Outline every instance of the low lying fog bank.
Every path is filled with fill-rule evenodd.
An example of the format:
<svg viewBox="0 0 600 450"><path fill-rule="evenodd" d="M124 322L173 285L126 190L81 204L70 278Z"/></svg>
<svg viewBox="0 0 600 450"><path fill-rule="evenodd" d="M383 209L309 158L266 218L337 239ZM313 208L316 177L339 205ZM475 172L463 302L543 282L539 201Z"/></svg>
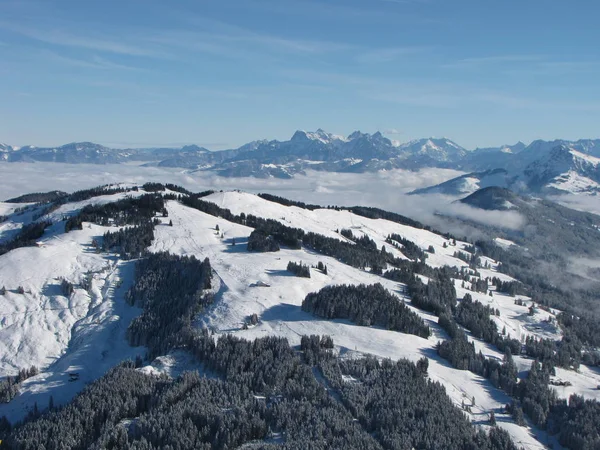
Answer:
<svg viewBox="0 0 600 450"><path fill-rule="evenodd" d="M453 225L450 229L446 220L435 215L440 213L477 221L484 224L493 225L501 224L508 229L522 229L525 224L523 218L516 212L491 212L478 210L463 204L453 203L458 198L432 194L417 196L406 195L412 190L440 183L460 175L458 171L446 169L424 169L418 172L399 170L383 172L358 174L311 171L304 176L298 175L292 179L223 178L208 172L189 173L181 169L175 169L126 165L80 165L49 163L2 163L0 167L0 199L5 200L25 193L58 189L69 192L104 184L122 182L143 183L148 181L169 182L183 186L192 191L199 191L208 189L223 190L239 189L250 192L266 192L296 200L324 205L342 205L346 206L361 205L377 207L399 213L432 225L439 229L461 235L474 233L472 229L463 229Z"/></svg>

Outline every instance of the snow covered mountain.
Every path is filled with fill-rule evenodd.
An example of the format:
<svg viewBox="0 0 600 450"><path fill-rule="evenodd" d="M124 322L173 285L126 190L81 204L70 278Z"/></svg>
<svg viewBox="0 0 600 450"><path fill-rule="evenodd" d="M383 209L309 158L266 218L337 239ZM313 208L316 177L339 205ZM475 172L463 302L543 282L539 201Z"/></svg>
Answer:
<svg viewBox="0 0 600 450"><path fill-rule="evenodd" d="M0 240L35 221L46 221L46 229L31 245L17 246L0 255L0 310L0 376L14 375L22 368L36 365L41 371L20 382L16 396L7 403L0 403L0 414L15 422L37 407L43 411L51 398L54 405L62 405L124 358L138 359L142 373L175 377L185 370L196 370L202 366L183 349L142 361L147 348L129 345L127 328L142 311L125 300L136 275L135 260L124 259L118 250L103 247L108 233L132 228L87 216L103 224L85 221L67 233L64 219L77 217L85 206L132 202L146 193L164 199L164 211L157 210L148 219L155 226L148 251L211 260L214 303L192 322L194 327L210 329L216 338L230 335L251 341L267 336L285 337L292 346L300 345L302 335L332 335L340 357L356 358L361 355L417 361L425 355L428 360L427 379L441 384L450 398L470 419L486 429L490 412L495 411L499 426L507 430L515 441L531 449L539 445L537 427L517 425L503 407L512 399L488 379L467 370L458 370L435 352L439 342L450 339L435 315L421 308L408 296L406 284L381 275L371 266L362 267L330 254L330 248L319 251L305 243L296 248L284 246L277 252L248 251L248 242L258 216L273 228L274 224L313 234L378 258L388 254L398 264L416 259L423 253L423 268L430 271L447 266L458 299L467 295L498 312L488 318L515 339L536 338L560 339L563 333L556 323L557 310L534 309L530 314L514 297L491 286L492 293L472 287L487 278L497 277L505 283L515 280L500 271L498 261L482 256L480 266L465 279L461 275L473 250L469 243L448 238L404 217L373 209L326 209L298 204L288 206L280 199L254 195L238 191L210 193L201 198L173 185L174 191L154 183L142 186L130 185L111 186L73 197L59 195L55 205L0 203L0 214L7 218L0 225ZM399 302L407 305L433 331L430 337L424 337L376 326L360 325L349 320L331 320L303 311L302 304L307 295L328 286L380 283ZM555 387L561 399L574 393L600 399L600 375L583 365L578 372L557 368L554 380L568 379L571 384ZM504 352L471 334L467 335L477 352L494 361L503 361ZM290 276L288 262L301 260L309 270L310 278ZM529 356L513 355L518 372L527 371L533 362ZM530 304L531 299L520 294L517 299ZM129 211L113 206L106 211ZM249 325L248 316L257 320ZM327 270L317 269L323 263Z"/></svg>
<svg viewBox="0 0 600 450"><path fill-rule="evenodd" d="M440 194L456 196L469 194L483 188L493 186L506 187L512 184L512 178L508 172L504 169L496 169L480 172L473 172L449 180L440 184L415 190L410 194Z"/></svg>
<svg viewBox="0 0 600 450"><path fill-rule="evenodd" d="M504 153L503 168L470 173L447 181L438 185L420 189L414 192L419 194L430 193L438 193L450 195L468 194L485 187L494 186L511 189L518 192L548 194L562 194L566 193L581 194L593 194L600 191L600 158L592 156L599 153L599 141L579 141L575 142L557 141L550 142L536 141L517 154Z"/></svg>
<svg viewBox="0 0 600 450"><path fill-rule="evenodd" d="M319 129L314 132L298 130L288 141L264 140L255 141L234 149L215 152L193 145L185 146L180 149L113 149L87 142L69 144L54 148L42 148L27 146L9 153L8 148L0 148L2 159L9 162L34 161L105 164L138 161L163 167L181 167L194 170L214 170L225 176L287 177L309 168L320 170L361 172L402 167L416 168L424 166L446 165L459 160L468 152L448 139L423 139L405 144L397 145L378 132L371 134L356 131L345 137L332 134Z"/></svg>
<svg viewBox="0 0 600 450"><path fill-rule="evenodd" d="M519 153L525 149L527 145L520 141L513 145L503 145L499 147L476 148L473 152L475 153L486 154L499 152L504 153L510 153L515 154Z"/></svg>
<svg viewBox="0 0 600 450"><path fill-rule="evenodd" d="M464 171L468 174L418 193L432 192L460 195L488 186L506 187L521 192L549 193L554 192L590 193L598 191L598 178L597 161L600 156L600 140L554 141L537 140L526 146L522 142L493 148L480 148L469 151L447 138L427 138L404 143L393 142L379 132L371 134L355 131L345 138L319 129L313 132L298 129L288 141L260 140L251 142L236 149L213 151L194 145L189 145L179 148L113 149L89 142L73 143L54 148L25 146L21 148L0 144L0 161L11 162L49 162L101 164L135 163L150 166L181 168L191 171L211 171L226 177L290 178L310 170L359 173L398 169L418 170L429 167L440 167Z"/></svg>
<svg viewBox="0 0 600 450"><path fill-rule="evenodd" d="M569 146L562 144L557 146L537 160L528 165L523 172L525 182L532 191L555 190L559 192L580 193L592 193L600 191L600 158L575 150L576 146Z"/></svg>
<svg viewBox="0 0 600 450"><path fill-rule="evenodd" d="M467 150L447 138L436 139L432 138L425 139L415 140L398 146L399 150L408 157L423 158L428 158L432 161L441 162L456 162L461 160L468 154Z"/></svg>

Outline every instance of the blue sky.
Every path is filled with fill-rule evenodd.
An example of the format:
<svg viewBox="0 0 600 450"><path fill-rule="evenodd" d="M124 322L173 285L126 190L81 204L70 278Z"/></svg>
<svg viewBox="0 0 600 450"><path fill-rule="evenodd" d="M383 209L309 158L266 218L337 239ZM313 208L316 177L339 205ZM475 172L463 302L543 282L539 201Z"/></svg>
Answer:
<svg viewBox="0 0 600 450"><path fill-rule="evenodd" d="M85 140L116 146L171 146L194 143L216 149L235 147L255 139L288 139L296 129L322 129L344 135L356 130L386 132L390 138L402 141L423 137L448 137L468 148L542 139L600 137L600 26L600 3L596 1L528 0L513 1L459 0L276 0L161 1L155 0L54 1L0 0L0 141L15 145L53 145Z"/></svg>

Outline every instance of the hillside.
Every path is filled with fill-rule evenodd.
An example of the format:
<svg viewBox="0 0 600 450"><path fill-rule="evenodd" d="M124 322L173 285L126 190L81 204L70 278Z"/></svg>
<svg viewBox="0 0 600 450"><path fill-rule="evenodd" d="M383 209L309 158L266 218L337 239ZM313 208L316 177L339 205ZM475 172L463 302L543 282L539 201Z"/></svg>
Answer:
<svg viewBox="0 0 600 450"><path fill-rule="evenodd" d="M257 342L268 336L282 337L294 348L300 347L304 335L331 335L337 360L349 362L365 355L418 362L425 356L428 361L427 379L441 384L454 405L482 429L489 430L489 414L494 411L499 427L507 431L518 445L533 449L548 438L532 421L520 427L503 408L514 399L488 373L458 369L439 353L438 342L451 342L459 338L450 335L435 309L427 309L414 293L421 286L451 286L453 298L439 297L454 304L467 295L494 311L486 325L515 338L519 349L512 356L518 379L525 379L534 358L520 350L528 338L547 339L559 346L564 333L557 321L559 310L536 308L529 313L522 303L532 304L529 295L503 292L490 279L516 284L515 279L501 272L498 261L474 252L472 244L428 230L400 216L388 214L390 220L369 218L346 209L291 206L239 191L192 194L178 187L151 184L118 186L126 191L107 195L111 186L72 197L85 200L63 202L56 208L32 204L23 212L15 209L22 205L3 202L1 211L7 218L1 230L20 230L32 220L49 220L51 224L34 244L15 248L0 256L0 286L5 286L0 309L0 375L15 376L19 370L34 365L41 371L20 383L15 399L0 405L0 414L15 422L52 401L54 405L64 404L123 359L142 358L155 347L131 346L130 324L145 314L143 305L130 306L127 292L139 277L135 261L149 257L142 252L124 253L123 248L105 248L108 232L141 233L137 207L152 208L153 231L149 253L159 255L168 254L211 261L211 302L186 325L195 330L209 329L214 339L230 336ZM380 285L431 331L429 338L374 325L366 326L344 318L322 318L304 310L306 296L330 286ZM166 374L175 378L184 370L206 368L182 347L174 347L138 364L142 374ZM582 365L578 372L557 363L555 381L569 380L570 385L554 388L562 399L574 393L600 400L600 377L595 369ZM506 191L488 190L464 201L492 208L514 204L520 209L527 207ZM464 324L468 339L482 358L502 363L504 352ZM280 250L271 252L247 251L254 228L264 230L280 243ZM311 278L298 277L288 270L290 261L306 265ZM65 233L66 218L85 217L80 228ZM285 233L301 233L301 246L290 245ZM410 280L398 279L397 268L415 272ZM331 387L326 390L335 398L339 394ZM386 261L385 266L377 268L375 262ZM440 295L428 290L431 300ZM256 390L255 396L270 395Z"/></svg>

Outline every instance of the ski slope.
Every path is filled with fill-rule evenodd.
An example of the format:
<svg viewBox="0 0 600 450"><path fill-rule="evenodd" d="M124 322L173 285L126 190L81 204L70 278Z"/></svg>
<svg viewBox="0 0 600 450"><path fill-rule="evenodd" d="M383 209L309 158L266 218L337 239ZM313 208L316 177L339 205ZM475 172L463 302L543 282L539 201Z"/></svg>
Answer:
<svg viewBox="0 0 600 450"><path fill-rule="evenodd" d="M367 272L347 266L334 259L303 250L282 249L275 253L251 253L246 250L246 240L253 229L185 207L175 202L168 202L169 219L174 227L160 226L156 228L156 239L151 248L152 252L167 251L175 254L208 257L218 278L218 293L214 306L198 319L199 325L209 327L217 334L230 333L243 338L252 339L270 335L285 337L293 345L299 345L301 336L308 334L331 335L342 358L368 353L384 358L417 360L426 355L429 359L429 377L444 385L448 393L457 405L471 405L474 396L471 419L485 427L491 410L500 418L499 425L507 429L515 439L527 448L542 448L535 436L539 431L518 426L503 412L503 408L511 399L487 380L468 371L460 371L453 368L436 354L435 347L437 341L448 337L437 325L437 317L414 308L432 328L433 334L429 339L373 327L362 327L343 320L322 320L302 311L301 304L307 294L332 284L382 283L392 292L399 294L401 290L399 284ZM289 261L299 261L312 266L321 261L328 267L328 276L312 268L310 279L295 277L285 269ZM259 316L259 323L246 329L242 326L253 312ZM256 287L256 281L261 281L270 287ZM318 224L302 224L305 230ZM260 216L263 212L254 208L253 213ZM224 237L215 231L217 224Z"/></svg>
<svg viewBox="0 0 600 450"><path fill-rule="evenodd" d="M52 394L55 406L67 402L88 383L103 375L107 370L122 361L146 353L144 348L130 348L125 338L125 333L131 319L139 314L139 310L126 304L123 297L133 279L134 262L124 263L109 255L97 253L91 244L93 239L101 237L108 228L86 223L83 229L64 234L58 231L64 228L64 222L59 222L47 230L48 237L41 238L39 247L27 247L16 249L0 257L0 286L6 286L7 292L0 300L0 376L16 375L20 369L35 366L41 370L40 374L21 383L21 394L7 404L0 404L0 416L4 415L12 420L19 420L37 403L44 410ZM74 284L74 293L67 297L61 290L62 278ZM69 381L71 371L79 374L79 380ZM18 294L19 285L24 288L24 294Z"/></svg>
<svg viewBox="0 0 600 450"><path fill-rule="evenodd" d="M196 319L197 327L208 327L218 335L228 333L247 339L275 335L287 338L292 345L298 345L303 334L331 335L341 358L349 358L368 353L384 358L417 360L424 356L429 358L429 378L443 384L455 404L471 406L471 421L486 427L490 411L494 411L500 425L509 431L517 443L526 448L541 448L547 437L534 428L517 426L502 410L511 399L487 380L470 372L456 370L438 356L435 349L437 342L448 337L437 325L437 317L413 307L400 284L311 251L283 248L275 253L250 253L246 248L251 228L186 207L175 201L167 201L168 217L160 219L150 251L209 258L214 272L213 288L216 294L214 304ZM36 365L42 373L22 383L21 394L8 404L0 404L0 414L18 421L37 403L43 410L52 394L55 404L63 404L85 386L122 360L145 354L145 348L130 348L124 335L129 323L141 311L126 304L123 297L132 281L135 261L122 262L114 255L96 253L91 243L111 228L85 223L83 229L64 234L63 218L95 200L85 202L63 205L48 218L57 222L46 231L38 246L16 249L0 257L0 286L5 285L8 291L0 303L0 375L14 375L18 369ZM400 258L404 255L384 241L389 234L400 234L426 250L431 244L436 252L428 255L427 263L434 267L446 265L464 268L465 262L452 256L455 250L466 251L467 243L458 241L455 246L442 236L382 219L369 219L344 211L325 209L313 211L280 205L243 192L218 192L204 198L237 214L243 213L276 220L287 225L344 240L337 230L348 228L356 235L363 233ZM343 320L323 320L302 311L301 304L306 295L328 285L381 283L422 317L434 334L428 339L375 327L362 327ZM560 340L561 333L555 322L556 311L547 312L540 310L529 316L527 307L515 305L515 298L493 291L492 295L474 292L457 279L455 285L459 299L469 292L473 298L501 312L493 317L499 329L522 341L528 335ZM573 393L600 400L600 372L583 366L578 372L557 369L556 380L570 381L571 387L555 387L559 395L566 398ZM164 373L172 377L195 366L182 351L159 357L141 370L150 373ZM310 279L295 277L286 270L289 260L315 266L322 261L327 267L327 275L313 268ZM507 282L513 279L497 272L497 262L485 258L490 268L478 270L482 277L498 277ZM477 349L489 357L502 359L503 355L492 346L471 337ZM522 377L531 366L531 360L521 356L514 356ZM74 284L74 293L66 298L60 288L62 278ZM244 325L253 313L259 317L258 324L245 329ZM96 201L114 201L128 194L97 197ZM76 381L68 381L71 372L80 374ZM16 293L19 286L24 288L25 294ZM529 304L531 299L520 297Z"/></svg>
<svg viewBox="0 0 600 450"><path fill-rule="evenodd" d="M255 195L238 191L227 191L212 194L202 199L214 203L223 208L230 209L233 214L245 213L275 220L289 227L295 227L342 240L347 240L335 230L350 229L357 238L364 234L376 242L378 248L385 246L387 250L400 257L405 257L384 241L392 233L399 234L418 245L425 252L431 244L435 249L435 254L428 254L427 263L433 267L441 267L445 265L459 268L465 266L465 262L453 256L455 251L465 249L468 243L457 241L457 246L449 245L444 249L444 243L449 244L449 240L444 237L423 229L419 229L382 219L369 219L344 210L340 211L333 209L319 209L312 211L293 206L289 207L265 200Z"/></svg>

